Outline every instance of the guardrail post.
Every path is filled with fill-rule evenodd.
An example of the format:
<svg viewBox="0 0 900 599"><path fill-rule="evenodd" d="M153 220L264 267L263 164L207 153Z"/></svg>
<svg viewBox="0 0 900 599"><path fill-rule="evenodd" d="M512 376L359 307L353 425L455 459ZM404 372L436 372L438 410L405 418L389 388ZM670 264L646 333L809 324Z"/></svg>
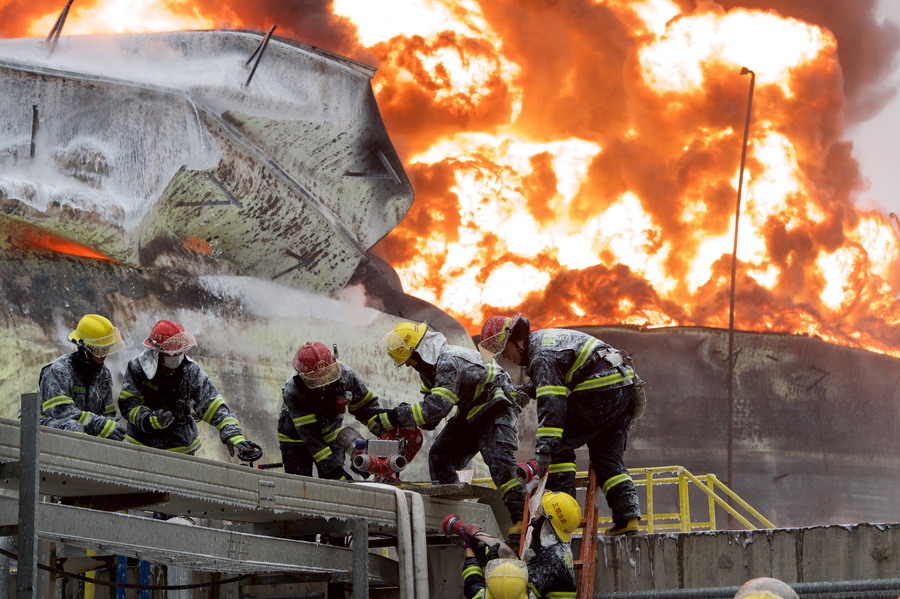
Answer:
<svg viewBox="0 0 900 599"><path fill-rule="evenodd" d="M352 538L352 557L354 566L352 577L353 593L352 595L353 599L368 599L369 595L368 574L368 522L364 519L354 519L351 526Z"/></svg>
<svg viewBox="0 0 900 599"><path fill-rule="evenodd" d="M647 491L647 512L646 517L648 524L648 528L647 532L651 533L655 532L655 513L653 487L653 479L652 481L653 471L648 468L645 471L645 479Z"/></svg>
<svg viewBox="0 0 900 599"><path fill-rule="evenodd" d="M19 462L18 546L17 583L17 599L34 598L37 584L37 562L38 544L36 523L39 492L39 416L38 393L26 393L21 395L21 410Z"/></svg>
<svg viewBox="0 0 900 599"><path fill-rule="evenodd" d="M691 529L690 503L689 488L689 483L685 475L685 470L679 466L679 507L681 532L689 532Z"/></svg>

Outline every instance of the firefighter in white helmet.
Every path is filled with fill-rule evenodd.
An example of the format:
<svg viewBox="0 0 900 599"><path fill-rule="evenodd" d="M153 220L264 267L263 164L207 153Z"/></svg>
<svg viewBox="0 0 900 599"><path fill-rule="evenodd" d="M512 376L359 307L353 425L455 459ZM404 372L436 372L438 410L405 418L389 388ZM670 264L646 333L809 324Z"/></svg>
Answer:
<svg viewBox="0 0 900 599"><path fill-rule="evenodd" d="M529 380L525 388L537 401L538 421L536 444L537 475L549 474L547 488L575 495L575 449L585 445L613 518L613 526L606 530L606 535L633 534L639 531L640 507L633 482L624 465L623 459L629 428L642 414L645 401L643 386L627 354L585 333L566 329L548 329L531 331L527 318L518 315L511 317L493 316L483 324L479 348L486 360L499 356L526 370Z"/></svg>
<svg viewBox="0 0 900 599"><path fill-rule="evenodd" d="M108 356L122 349L123 343L119 331L106 317L95 314L87 314L81 318L76 327L67 337L76 347L75 351L60 357L42 368L39 377L39 387L41 399L41 424L53 428L85 433L97 437L121 440L125 437L125 430L118 422L110 372L104 362Z"/></svg>
<svg viewBox="0 0 900 599"><path fill-rule="evenodd" d="M239 421L229 408L209 377L195 361L186 356L186 352L196 345L196 339L178 322L161 320L156 323L143 343L145 351L128 362L118 402L119 409L128 421L126 441L169 451L193 455L202 444L195 420L206 422L217 429L221 442L243 462L254 462L262 456L262 450L258 445L245 438Z"/></svg>
<svg viewBox="0 0 900 599"><path fill-rule="evenodd" d="M344 467L344 448L338 442L343 429L343 415L346 410L364 425L375 427L378 414L384 411L379 404L378 397L371 392L360 377L348 366L342 362L321 342L307 342L297 350L292 362L295 372L285 383L282 390L283 405L278 422L278 436L285 472L311 477L314 463L320 479L353 480L352 476Z"/></svg>
<svg viewBox="0 0 900 599"><path fill-rule="evenodd" d="M457 411L436 437L429 452L429 468L431 479L441 484L450 484L459 482L457 470L464 468L479 451L490 471L492 480L500 491L513 523L509 535L521 535L521 523L524 504L524 486L515 476L515 452L518 446L517 423L520 407L513 398L514 389L507 373L494 362L483 363L477 350L447 344L445 336L424 323L403 322L394 327L381 338L385 348L395 365L412 367L419 374L424 400L411 405L404 403L381 414L379 422L384 430L415 425L431 431L456 407Z"/></svg>

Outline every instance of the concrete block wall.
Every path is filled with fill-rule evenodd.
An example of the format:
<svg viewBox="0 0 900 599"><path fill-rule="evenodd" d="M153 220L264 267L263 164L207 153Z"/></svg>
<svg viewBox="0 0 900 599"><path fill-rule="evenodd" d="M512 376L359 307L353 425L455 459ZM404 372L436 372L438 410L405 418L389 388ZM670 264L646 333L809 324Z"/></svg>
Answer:
<svg viewBox="0 0 900 599"><path fill-rule="evenodd" d="M900 524L855 524L786 529L650 534L612 539L601 538L598 547L594 593L601 593L737 586L753 577L770 576L791 583L835 582L900 578Z"/></svg>

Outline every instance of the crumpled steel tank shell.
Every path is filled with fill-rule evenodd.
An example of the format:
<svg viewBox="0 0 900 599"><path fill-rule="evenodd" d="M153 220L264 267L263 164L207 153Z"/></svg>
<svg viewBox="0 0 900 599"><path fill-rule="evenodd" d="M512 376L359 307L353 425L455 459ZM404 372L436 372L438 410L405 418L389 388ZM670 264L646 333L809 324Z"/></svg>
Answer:
<svg viewBox="0 0 900 599"><path fill-rule="evenodd" d="M274 280L297 287L329 292L343 288L369 249L399 223L412 204L412 190L382 122L371 87L372 68L307 45L272 37L248 85L253 62L246 63L262 42L259 34L235 31L198 31L138 35L62 37L52 52L41 39L0 40L0 85L9 92L0 97L0 196L4 217L26 222L132 266L165 265L165 253L174 245L221 262L220 270Z"/></svg>

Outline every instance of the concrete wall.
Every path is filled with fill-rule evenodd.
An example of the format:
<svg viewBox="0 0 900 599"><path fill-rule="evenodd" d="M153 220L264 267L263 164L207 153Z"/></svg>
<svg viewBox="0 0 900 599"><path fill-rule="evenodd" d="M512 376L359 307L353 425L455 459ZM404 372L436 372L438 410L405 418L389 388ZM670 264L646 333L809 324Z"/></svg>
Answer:
<svg viewBox="0 0 900 599"><path fill-rule="evenodd" d="M601 539L598 548L597 573L595 580L595 593L737 586L751 578L769 576L791 583L831 582L897 578L900 574L900 524L859 524L844 526L824 526L808 528L642 535L615 539Z"/></svg>
<svg viewBox="0 0 900 599"><path fill-rule="evenodd" d="M775 577L789 584L858 581L900 578L900 524L859 524L844 526L833 525L806 528L661 534L648 534L612 539L601 538L598 544L594 596L601 597L609 593L633 593L687 589L737 587L753 577ZM461 597L462 547L429 547L429 581L433 596ZM575 540L573 547L577 558L581 541Z"/></svg>

